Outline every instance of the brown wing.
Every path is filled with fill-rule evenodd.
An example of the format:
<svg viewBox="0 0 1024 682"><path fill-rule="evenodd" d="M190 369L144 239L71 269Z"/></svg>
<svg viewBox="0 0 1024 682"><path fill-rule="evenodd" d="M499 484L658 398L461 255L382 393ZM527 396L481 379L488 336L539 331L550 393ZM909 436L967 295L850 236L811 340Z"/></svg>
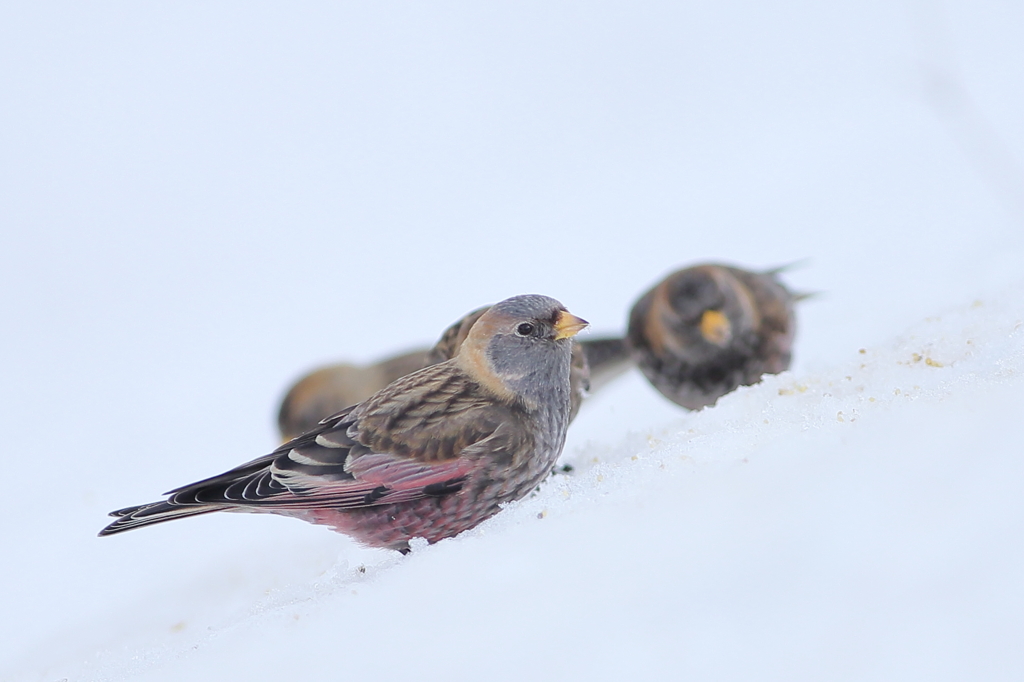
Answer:
<svg viewBox="0 0 1024 682"><path fill-rule="evenodd" d="M119 518L100 533L105 535L171 519L230 508L271 509L356 508L457 492L468 474L481 464L480 454L491 451L488 439L504 440L508 424L519 419L513 408L489 399L482 389L449 361L406 376L365 402L323 420L316 429L284 444L272 453L214 477L170 491L168 500L112 513Z"/></svg>
<svg viewBox="0 0 1024 682"><path fill-rule="evenodd" d="M304 376L293 385L282 400L278 416L278 427L284 439L289 440L317 427L320 420L345 408L365 400L397 379L436 362L427 358L428 350L416 350L388 358L369 366L360 366L340 364L323 367Z"/></svg>

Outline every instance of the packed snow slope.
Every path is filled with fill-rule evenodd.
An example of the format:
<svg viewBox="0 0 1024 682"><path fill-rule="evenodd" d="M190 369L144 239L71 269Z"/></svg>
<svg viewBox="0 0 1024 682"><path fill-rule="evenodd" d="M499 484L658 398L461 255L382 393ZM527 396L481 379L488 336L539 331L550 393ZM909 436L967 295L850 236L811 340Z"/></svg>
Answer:
<svg viewBox="0 0 1024 682"><path fill-rule="evenodd" d="M824 3L780 3L277 3L54 5L24 3L0 8L0 320L0 413L5 483L0 503L0 680L363 679L1022 679L1024 474L1019 434L1024 396L1024 8L996 1ZM794 368L697 413L682 413L632 372L589 401L571 428L563 460L576 466L477 529L405 556L363 548L322 528L268 515L214 514L99 540L106 513L260 456L276 444L272 417L287 383L314 364L343 359L365 361L432 341L450 322L477 306L526 291L554 295L601 332L621 331L635 296L673 268L711 259L760 269L805 260L783 276L795 290L819 293L800 305Z"/></svg>
<svg viewBox="0 0 1024 682"><path fill-rule="evenodd" d="M1024 670L1018 635L1024 625L1024 546L1024 462L1015 426L1024 416L1024 285L1002 295L934 316L889 343L858 352L823 373L787 373L730 395L713 409L675 418L612 443L579 445L568 457L576 473L553 477L540 491L472 531L401 558L393 552L364 550L322 534L305 542L256 542L228 555L218 549L202 574L165 583L112 625L67 638L59 648L67 660L40 666L43 679L173 680L188 679L347 679L380 673L393 678L486 679L1010 679ZM636 381L622 389L621 401L647 388ZM263 519L234 517L232 525L259 524ZM631 411L606 408L606 418ZM52 642L36 661L55 653Z"/></svg>

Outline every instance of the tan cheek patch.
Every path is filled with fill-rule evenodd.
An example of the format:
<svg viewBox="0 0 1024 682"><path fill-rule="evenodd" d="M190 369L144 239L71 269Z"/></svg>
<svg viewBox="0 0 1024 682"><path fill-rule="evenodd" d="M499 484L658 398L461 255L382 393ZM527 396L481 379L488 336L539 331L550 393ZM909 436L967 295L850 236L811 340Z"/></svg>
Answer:
<svg viewBox="0 0 1024 682"><path fill-rule="evenodd" d="M708 342L721 346L728 344L731 339L731 325L727 317L721 311L713 310L706 310L702 315L699 328L702 335Z"/></svg>
<svg viewBox="0 0 1024 682"><path fill-rule="evenodd" d="M491 320L481 320L473 325L472 332L463 343L454 360L473 378L503 400L510 401L515 400L516 396L501 380L495 373L486 356L486 349L489 341L496 332L496 326Z"/></svg>

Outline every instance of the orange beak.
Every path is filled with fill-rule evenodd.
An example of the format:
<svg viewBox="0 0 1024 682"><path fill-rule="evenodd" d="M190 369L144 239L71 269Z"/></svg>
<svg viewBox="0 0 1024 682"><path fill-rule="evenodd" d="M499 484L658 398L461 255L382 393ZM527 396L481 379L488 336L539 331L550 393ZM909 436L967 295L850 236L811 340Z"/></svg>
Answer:
<svg viewBox="0 0 1024 682"><path fill-rule="evenodd" d="M706 310L701 317L700 326L700 331L705 340L719 346L725 346L731 339L731 325L728 319L722 312L715 310Z"/></svg>
<svg viewBox="0 0 1024 682"><path fill-rule="evenodd" d="M559 312L558 317L554 325L556 331L555 340L559 340L572 337L590 324L586 321L563 310Z"/></svg>

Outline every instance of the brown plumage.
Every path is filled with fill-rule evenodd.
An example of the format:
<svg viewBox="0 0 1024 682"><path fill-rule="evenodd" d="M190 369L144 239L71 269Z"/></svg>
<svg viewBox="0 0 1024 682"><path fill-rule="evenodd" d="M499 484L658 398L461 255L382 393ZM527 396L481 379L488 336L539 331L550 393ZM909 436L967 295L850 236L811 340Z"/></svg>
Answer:
<svg viewBox="0 0 1024 682"><path fill-rule="evenodd" d="M291 387L283 399L278 414L278 426L284 440L290 440L316 427L320 420L354 404L361 402L399 378L434 363L428 359L429 350L416 350L395 356L367 366L347 364L337 364L319 368L304 376Z"/></svg>
<svg viewBox="0 0 1024 682"><path fill-rule="evenodd" d="M763 375L782 372L789 367L795 327L794 303L798 298L778 280L778 270L758 273L724 265L706 264L683 269L669 275L641 297L630 311L627 339L635 362L646 377L666 398L688 409L697 409L714 404L718 398L740 386L757 383Z"/></svg>
<svg viewBox="0 0 1024 682"><path fill-rule="evenodd" d="M171 491L167 500L112 512L117 519L99 533L104 536L168 520L218 511L249 511L275 513L327 525L366 544L406 551L410 539L421 536L431 543L470 528L499 511L502 504L526 495L549 473L564 444L570 408L569 384L571 337L587 324L566 312L559 302L544 296L516 296L493 306L474 326L456 357L407 375L366 400L322 421L316 428L266 455L222 474Z"/></svg>

